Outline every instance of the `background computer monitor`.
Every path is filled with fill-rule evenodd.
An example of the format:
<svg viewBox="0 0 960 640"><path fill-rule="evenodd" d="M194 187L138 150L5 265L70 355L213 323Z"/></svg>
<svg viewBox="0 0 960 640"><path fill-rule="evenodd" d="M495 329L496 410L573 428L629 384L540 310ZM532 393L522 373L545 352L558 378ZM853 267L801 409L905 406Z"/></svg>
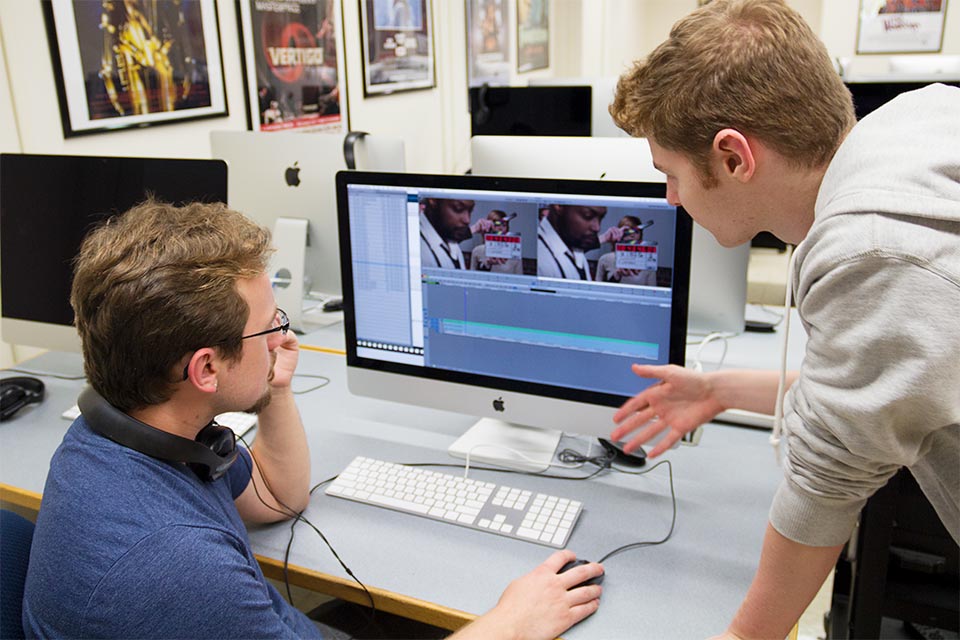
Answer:
<svg viewBox="0 0 960 640"><path fill-rule="evenodd" d="M336 134L279 132L263 133L244 131L212 131L211 136L211 156L227 161L230 172L227 204L264 226L274 230L276 220L280 217L307 220L308 231L303 272L308 282L306 290L325 296L341 294L335 187L335 173L346 168L343 135ZM400 171L405 169L404 140L388 136L367 135L356 141L355 152L357 169Z"/></svg>
<svg viewBox="0 0 960 640"><path fill-rule="evenodd" d="M227 195L227 167L222 161L175 159L8 154L1 154L0 159L0 284L3 340L9 343L66 351L80 351L79 337L73 324L74 316L69 300L74 260L83 238L91 228L109 216L123 212L152 193L159 200L179 204L193 201L224 202Z"/></svg>
<svg viewBox="0 0 960 640"><path fill-rule="evenodd" d="M549 137L525 138L494 136L477 136L471 140L473 174L544 178L566 178L656 182L665 182L665 176L654 167L647 140L637 138L567 138ZM750 246L746 244L733 248L722 247L709 231L694 222L690 272L690 294L688 316L688 334L705 335L712 332L738 333L743 331L747 296L747 276Z"/></svg>
<svg viewBox="0 0 960 640"><path fill-rule="evenodd" d="M861 119L870 113L903 93L919 89L931 84L932 80L909 81L894 79L865 79L845 79L845 84L852 94L857 120ZM952 80L944 79L940 81L950 86L960 87L960 82L956 78Z"/></svg>
<svg viewBox="0 0 960 640"><path fill-rule="evenodd" d="M591 135L595 137L629 137L629 135L617 126L609 112L609 106L613 102L615 91L619 77L615 76L606 76L602 77L568 77L554 78L546 77L529 79L529 86L533 87L550 86L591 86Z"/></svg>
<svg viewBox="0 0 960 640"><path fill-rule="evenodd" d="M337 175L348 385L353 393L484 417L478 427L485 435L459 443L450 452L494 463L524 466L525 457L538 459L533 469L551 457L561 431L607 437L614 409L650 383L633 375L630 366L636 362L684 364L691 221L684 211L666 202L665 184L344 172ZM471 201L476 212L504 204L543 233L539 214L551 204L607 207L606 218L618 219L627 213L652 222L659 240L654 268L666 276L656 287L542 277L534 273L513 274L432 267L421 243L423 209L431 198ZM537 262L550 260L535 236L527 239L523 230L517 241L537 245ZM524 458L510 454L510 450L525 450ZM509 446L498 439L505 433Z"/></svg>
<svg viewBox="0 0 960 640"><path fill-rule="evenodd" d="M592 89L588 86L512 87L496 87L482 86L469 89L472 135L559 136L591 136L591 111Z"/></svg>

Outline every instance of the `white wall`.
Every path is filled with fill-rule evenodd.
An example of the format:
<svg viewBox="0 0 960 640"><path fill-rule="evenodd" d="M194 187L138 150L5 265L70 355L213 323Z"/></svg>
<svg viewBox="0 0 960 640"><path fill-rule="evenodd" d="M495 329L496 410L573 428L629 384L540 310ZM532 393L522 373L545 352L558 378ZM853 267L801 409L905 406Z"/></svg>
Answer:
<svg viewBox="0 0 960 640"><path fill-rule="evenodd" d="M833 57L840 58L850 58L851 70L856 73L863 74L886 73L888 64L888 56L875 54L863 55L856 55L857 17L859 6L859 0L823 0L821 21L818 32ZM941 53L947 55L960 55L960 9L952 4L946 10L942 49ZM928 54L914 54L921 58Z"/></svg>

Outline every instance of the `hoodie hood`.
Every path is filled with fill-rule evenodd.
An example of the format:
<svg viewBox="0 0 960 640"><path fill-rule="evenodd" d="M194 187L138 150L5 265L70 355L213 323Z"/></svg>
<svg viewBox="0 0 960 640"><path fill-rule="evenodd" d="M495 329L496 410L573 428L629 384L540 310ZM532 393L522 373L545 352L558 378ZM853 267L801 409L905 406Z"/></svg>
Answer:
<svg viewBox="0 0 960 640"><path fill-rule="evenodd" d="M824 176L815 206L817 222L834 215L866 212L935 219L960 220L960 149L954 144L960 137L960 88L934 84L922 89L902 94L859 122L841 145Z"/></svg>

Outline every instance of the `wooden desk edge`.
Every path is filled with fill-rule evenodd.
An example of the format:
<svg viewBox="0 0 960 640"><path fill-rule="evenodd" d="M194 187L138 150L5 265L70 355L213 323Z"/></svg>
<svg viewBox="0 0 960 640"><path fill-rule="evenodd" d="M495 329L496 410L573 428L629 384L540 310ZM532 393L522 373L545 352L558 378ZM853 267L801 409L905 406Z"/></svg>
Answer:
<svg viewBox="0 0 960 640"><path fill-rule="evenodd" d="M374 587L368 588L374 599L376 609L450 630L456 630L474 620L475 615L448 608ZM364 606L369 606L370 601L367 595L355 581L317 572L295 565L288 565L289 583L294 585L315 591ZM274 580L284 582L283 562L266 556L256 555L265 575Z"/></svg>
<svg viewBox="0 0 960 640"><path fill-rule="evenodd" d="M475 619L474 615L376 588L370 588L377 609L455 631ZM327 575L294 565L289 565L289 583L369 607L369 600L365 592L353 581ZM42 494L0 483L0 501L23 508L36 514L39 510ZM282 561L256 555L266 577L283 582L284 578Z"/></svg>
<svg viewBox="0 0 960 640"><path fill-rule="evenodd" d="M39 511L42 494L0 483L0 502L4 502L12 504L34 512L35 513Z"/></svg>

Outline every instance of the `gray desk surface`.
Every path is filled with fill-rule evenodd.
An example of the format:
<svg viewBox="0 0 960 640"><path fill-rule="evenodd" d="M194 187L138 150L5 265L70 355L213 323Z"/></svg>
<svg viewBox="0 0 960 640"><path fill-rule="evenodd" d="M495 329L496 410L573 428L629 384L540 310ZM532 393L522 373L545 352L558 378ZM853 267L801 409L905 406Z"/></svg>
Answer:
<svg viewBox="0 0 960 640"><path fill-rule="evenodd" d="M667 544L628 551L607 561L602 605L599 612L564 635L569 638L659 637L703 637L721 631L735 612L756 570L769 503L781 476L764 431L711 424L697 447L682 447L666 455L673 463L678 512L675 534ZM459 612L478 615L493 606L505 586L550 555L549 548L330 497L317 489L304 515L320 528L356 576L375 592L382 607L422 619L457 621ZM351 396L345 386L345 359L334 352L344 344L339 324L303 337L302 345L318 345L327 352L303 349L298 372L330 377L328 386L297 396L310 442L314 483L337 474L357 454L394 461L455 463L445 449L473 421L470 417ZM585 510L567 546L581 557L594 560L623 544L660 539L668 530L672 513L667 468L662 466L644 476L611 473L584 483L472 470L470 476L583 500ZM48 400L0 426L0 477L4 499L22 491L40 495L51 455L69 425L59 414L74 402L83 382L47 378ZM290 556L292 582L326 588L328 592L357 601L365 601L317 535L302 524L298 525ZM779 352L779 333L743 335L731 341L730 365L775 367ZM289 522L251 529L251 542L262 559L275 566L283 557L290 531ZM54 369L80 371L79 356L46 353L23 366L38 371ZM317 380L300 376L294 380L295 391L313 387ZM759 353L740 353L742 342Z"/></svg>

